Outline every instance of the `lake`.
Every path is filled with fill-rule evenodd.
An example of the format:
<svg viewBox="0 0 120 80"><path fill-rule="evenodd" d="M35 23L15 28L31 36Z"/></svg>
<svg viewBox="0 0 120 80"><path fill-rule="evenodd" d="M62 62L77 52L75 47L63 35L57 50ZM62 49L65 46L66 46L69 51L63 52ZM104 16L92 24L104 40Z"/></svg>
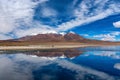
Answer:
<svg viewBox="0 0 120 80"><path fill-rule="evenodd" d="M0 51L0 80L120 80L120 46L114 46L110 47L90 47L73 49L49 50L43 50L25 51Z"/></svg>

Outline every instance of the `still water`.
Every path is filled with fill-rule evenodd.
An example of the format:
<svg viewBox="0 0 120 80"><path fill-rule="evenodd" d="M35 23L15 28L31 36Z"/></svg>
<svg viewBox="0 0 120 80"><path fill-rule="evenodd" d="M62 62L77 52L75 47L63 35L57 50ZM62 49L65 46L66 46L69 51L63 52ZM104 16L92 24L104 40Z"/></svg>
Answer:
<svg viewBox="0 0 120 80"><path fill-rule="evenodd" d="M90 47L73 49L55 50L44 50L40 51L36 50L32 51L0 51L0 80L120 80L120 49L119 45L118 47L111 46L113 47Z"/></svg>

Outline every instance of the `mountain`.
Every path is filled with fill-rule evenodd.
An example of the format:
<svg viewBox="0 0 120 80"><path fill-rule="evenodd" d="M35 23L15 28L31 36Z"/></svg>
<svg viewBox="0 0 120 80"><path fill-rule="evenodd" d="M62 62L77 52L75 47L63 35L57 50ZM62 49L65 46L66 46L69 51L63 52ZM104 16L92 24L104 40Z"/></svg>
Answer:
<svg viewBox="0 0 120 80"><path fill-rule="evenodd" d="M21 41L34 42L75 42L88 43L105 43L103 44L110 43L118 43L116 42L104 41L96 40L88 39L81 36L75 33L69 32L71 33L67 33L63 35L61 34L51 33L45 34L41 34L30 36L26 36L18 39L15 41Z"/></svg>
<svg viewBox="0 0 120 80"><path fill-rule="evenodd" d="M63 41L61 42L66 41L80 41L84 39L83 37L77 34L73 33L68 33L64 35L60 34L55 34L52 33L48 34L40 34L32 36L28 36L24 37L18 39L18 41L35 41L40 42L38 41L47 42L60 42Z"/></svg>
<svg viewBox="0 0 120 80"><path fill-rule="evenodd" d="M97 40L87 39L77 34L73 33L69 33L62 35L64 34L47 33L49 34L42 34L27 36L16 39L6 40L1 40L0 42L0 46L16 46L31 45L47 45L45 44L49 45L58 44L62 45L67 44L77 44L78 46L78 44L82 45L80 44L85 45L120 45L120 42L116 42L104 41Z"/></svg>

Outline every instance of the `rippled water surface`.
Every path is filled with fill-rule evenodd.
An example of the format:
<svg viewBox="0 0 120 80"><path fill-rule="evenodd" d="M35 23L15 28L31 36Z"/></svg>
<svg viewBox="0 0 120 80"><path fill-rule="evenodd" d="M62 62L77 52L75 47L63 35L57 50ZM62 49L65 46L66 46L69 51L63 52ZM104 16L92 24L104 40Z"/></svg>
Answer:
<svg viewBox="0 0 120 80"><path fill-rule="evenodd" d="M0 51L0 80L120 80L120 48L119 46L117 47L114 46L110 47L90 47L74 49L56 50L44 50L40 51L36 50L32 51Z"/></svg>

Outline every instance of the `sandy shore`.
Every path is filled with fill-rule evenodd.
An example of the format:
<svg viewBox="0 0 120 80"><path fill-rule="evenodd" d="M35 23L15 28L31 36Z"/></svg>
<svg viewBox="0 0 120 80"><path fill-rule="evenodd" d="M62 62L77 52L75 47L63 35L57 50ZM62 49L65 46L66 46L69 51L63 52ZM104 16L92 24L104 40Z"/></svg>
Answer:
<svg viewBox="0 0 120 80"><path fill-rule="evenodd" d="M100 45L90 44L65 44L59 45L61 44L57 44L51 45L53 44L45 45L47 44L43 45L36 45L22 46L0 46L0 50L31 50L44 49L58 49L67 48L65 49L70 48L77 48L82 47L95 46L116 46L114 45L102 45L98 44Z"/></svg>
<svg viewBox="0 0 120 80"><path fill-rule="evenodd" d="M76 45L36 45L22 46L0 46L0 50L28 50L41 49L55 49L68 48L77 48L81 47L94 46L92 45L78 45L74 44Z"/></svg>

